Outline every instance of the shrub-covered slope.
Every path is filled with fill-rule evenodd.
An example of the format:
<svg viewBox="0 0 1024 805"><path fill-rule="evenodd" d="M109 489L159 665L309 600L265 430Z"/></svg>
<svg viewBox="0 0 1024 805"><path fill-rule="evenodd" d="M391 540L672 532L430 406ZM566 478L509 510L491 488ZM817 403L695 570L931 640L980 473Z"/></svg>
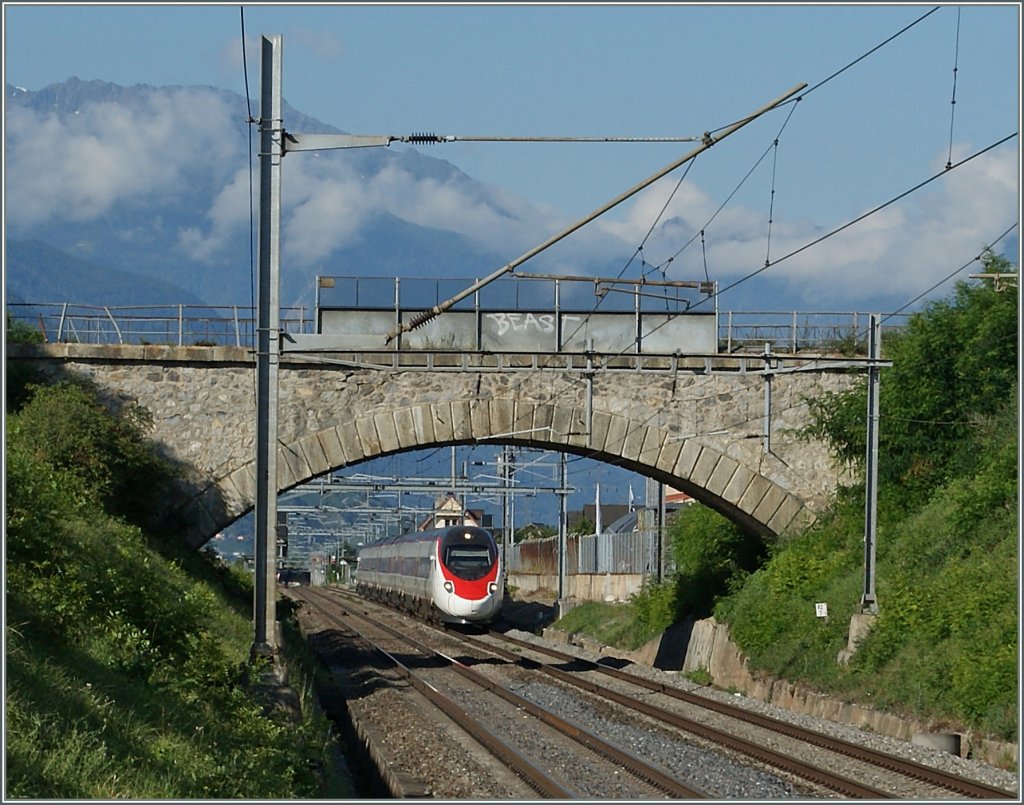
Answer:
<svg viewBox="0 0 1024 805"><path fill-rule="evenodd" d="M8 389L8 402L18 401L19 409L6 411L5 798L74 799L306 798L319 795L319 772L327 741L325 723L314 717L294 726L266 717L253 692L256 670L247 663L251 634L251 581L177 547L172 534L163 539L145 533L132 523L159 488L158 479L166 471L145 444L145 415L115 416L95 400L87 386L68 384Z"/></svg>
<svg viewBox="0 0 1024 805"><path fill-rule="evenodd" d="M756 668L884 709L918 715L1010 740L1017 740L1019 587L1018 518L1018 312L1016 288L997 290L989 283L959 284L950 299L932 304L913 317L906 332L883 343L884 357L894 362L881 376L876 596L880 612L849 664L836 662L846 643L851 616L860 611L864 584L864 487L839 490L833 510L802 535L782 535L777 543L761 547L708 509L688 512L675 522L671 535L677 570L671 582L644 590L634 604L642 626L650 633L679 617L713 614L730 625L732 637ZM863 389L811 402L817 423L808 432L828 440L839 457L862 470L866 451L866 393ZM987 255L984 262L988 272L1011 270L1004 260ZM815 603L827 603L829 619L816 617Z"/></svg>

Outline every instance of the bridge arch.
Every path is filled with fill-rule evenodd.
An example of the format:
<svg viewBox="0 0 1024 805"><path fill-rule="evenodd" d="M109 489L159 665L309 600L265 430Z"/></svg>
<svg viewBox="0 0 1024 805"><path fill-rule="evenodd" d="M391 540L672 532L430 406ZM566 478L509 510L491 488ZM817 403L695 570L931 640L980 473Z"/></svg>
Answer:
<svg viewBox="0 0 1024 805"><path fill-rule="evenodd" d="M684 491L748 529L767 537L806 526L825 508L844 473L824 444L797 436L808 420L806 398L847 388L856 378L844 372L796 372L774 376L771 451L762 442L766 378L753 372L718 373L695 369L609 371L585 374L568 366L514 369L515 356L494 365L467 366L452 355L425 368L373 366L372 358L329 361L287 356L280 366L278 480L279 493L328 472L399 452L458 444L507 443L583 455L624 467ZM195 548L253 508L256 495L254 360L247 348L136 345L10 344L6 359L27 361L47 373L87 375L113 404L131 399L153 414L153 438L184 473L180 485L168 492L160 519L171 524Z"/></svg>
<svg viewBox="0 0 1024 805"><path fill-rule="evenodd" d="M332 471L400 452L453 445L503 443L581 455L646 475L686 493L748 529L768 538L789 527L807 525L815 515L796 495L699 438L680 439L667 429L638 422L624 416L595 410L588 434L583 412L573 405L520 401L510 398L493 398L489 400L463 399L417 404L354 419L303 436L278 448L279 493ZM194 501L195 509L186 519L208 523L200 532L208 537L251 509L255 505L256 483L254 463L250 463L221 478L209 492Z"/></svg>

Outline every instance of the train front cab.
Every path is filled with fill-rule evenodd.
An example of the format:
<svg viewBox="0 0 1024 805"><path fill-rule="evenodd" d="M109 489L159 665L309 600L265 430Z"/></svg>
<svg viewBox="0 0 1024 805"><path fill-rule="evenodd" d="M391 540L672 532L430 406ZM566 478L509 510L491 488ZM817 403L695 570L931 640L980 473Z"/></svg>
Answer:
<svg viewBox="0 0 1024 805"><path fill-rule="evenodd" d="M491 534L483 529L471 526L455 526L447 529L438 542L438 572L435 578L434 599L446 620L457 623L472 622L486 622L497 616L502 604L504 581L498 548Z"/></svg>

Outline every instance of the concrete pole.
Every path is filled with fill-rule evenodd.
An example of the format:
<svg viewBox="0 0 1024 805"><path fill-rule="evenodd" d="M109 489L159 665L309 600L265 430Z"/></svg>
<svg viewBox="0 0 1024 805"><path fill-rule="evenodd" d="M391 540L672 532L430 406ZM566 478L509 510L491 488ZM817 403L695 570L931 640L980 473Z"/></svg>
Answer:
<svg viewBox="0 0 1024 805"><path fill-rule="evenodd" d="M568 494L567 481L567 457L566 453L560 453L559 512L558 586L557 613L559 618L566 612L567 575L567 498Z"/></svg>
<svg viewBox="0 0 1024 805"><path fill-rule="evenodd" d="M254 639L250 654L250 662L265 656L276 667L277 644L276 623L277 479L278 374L280 342L279 281L280 259L281 166L283 125L282 116L282 41L279 35L262 37L261 70L259 265L258 276L257 395L255 546Z"/></svg>
<svg viewBox="0 0 1024 805"><path fill-rule="evenodd" d="M765 342L764 347L765 365L764 406L763 429L763 450L766 455L771 454L772 450L771 443L771 416L772 394L772 382L773 376L770 372L771 366L771 345Z"/></svg>
<svg viewBox="0 0 1024 805"><path fill-rule="evenodd" d="M877 467L879 447L878 423L880 410L879 397L880 368L876 363L881 360L880 332L880 317L876 314L871 314L869 328L869 357L872 361L868 371L867 427L867 444L865 478L865 525L864 548L864 590L861 602L861 613L877 614L878 606L875 591L876 537L877 513Z"/></svg>

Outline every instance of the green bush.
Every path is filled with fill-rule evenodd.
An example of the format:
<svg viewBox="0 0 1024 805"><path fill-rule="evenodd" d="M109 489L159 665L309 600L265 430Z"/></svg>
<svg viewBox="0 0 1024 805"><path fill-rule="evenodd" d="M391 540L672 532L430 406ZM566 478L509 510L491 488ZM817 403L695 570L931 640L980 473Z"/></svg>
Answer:
<svg viewBox="0 0 1024 805"><path fill-rule="evenodd" d="M563 626L629 649L655 635L677 619L709 612L730 626L731 635L754 668L858 702L1016 741L1018 736L1019 612L1018 490L1019 448L1017 294L996 292L990 284L969 286L960 283L950 300L934 303L912 318L908 331L884 344L894 367L883 371L881 385L880 459L875 578L879 614L848 665L836 661L847 645L848 627L864 596L864 486L840 487L830 508L803 534L783 534L767 547L708 509L696 506L675 521L669 531L677 572L659 585L648 581L627 607L614 610L614 628L606 605L590 604L573 611ZM825 440L839 459L860 470L865 459L865 393L862 385L853 391L808 401L815 422L804 435ZM1006 272L1006 261L987 255L986 270ZM817 603L827 604L828 618L817 617Z"/></svg>
<svg viewBox="0 0 1024 805"><path fill-rule="evenodd" d="M893 361L892 367L883 371L880 387L879 483L900 486L904 507L923 506L936 486L942 486L959 474L971 472L979 454L960 447L973 436L980 420L995 414L1016 392L1018 324L1017 293L996 292L991 283L973 284L958 282L951 299L932 302L909 319L907 331L883 340L883 357ZM866 390L862 383L855 392L827 395L807 401L815 421L804 433L826 440L840 459L861 466L866 454L865 430ZM1008 272L1011 268L1005 259L986 253L982 263L987 272Z"/></svg>
<svg viewBox="0 0 1024 805"><path fill-rule="evenodd" d="M99 402L94 388L86 382L63 381L51 386L30 385L27 390L30 396L19 412L8 420L8 440L31 452L35 458L76 479L81 490L90 490L111 513L129 518L139 524L157 507L162 492L171 472L169 465L157 457L146 435L152 424L151 414L133 403L122 403L115 412Z"/></svg>
<svg viewBox="0 0 1024 805"><path fill-rule="evenodd" d="M631 599L632 609L637 633L642 636L641 643L652 638L672 625L677 619L676 587L672 581L659 583L648 577L643 583L640 591L633 595Z"/></svg>
<svg viewBox="0 0 1024 805"><path fill-rule="evenodd" d="M748 574L760 566L767 554L767 548L760 537L747 533L723 516L705 506L693 505L676 515L669 529L669 537L675 562L675 618L680 619L685 616L704 617L710 614L717 599L741 587Z"/></svg>

